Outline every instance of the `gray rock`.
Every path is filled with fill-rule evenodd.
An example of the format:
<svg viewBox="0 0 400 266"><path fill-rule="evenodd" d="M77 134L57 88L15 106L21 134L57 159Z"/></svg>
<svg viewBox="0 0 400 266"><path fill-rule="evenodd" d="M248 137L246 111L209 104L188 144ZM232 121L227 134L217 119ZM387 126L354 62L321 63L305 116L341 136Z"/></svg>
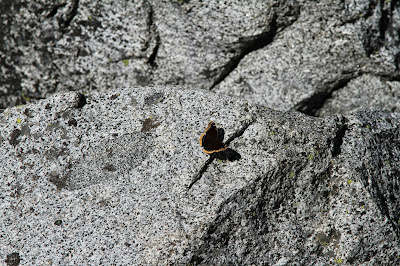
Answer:
<svg viewBox="0 0 400 266"><path fill-rule="evenodd" d="M362 83L362 76L370 76L384 82L395 82L400 80L399 69L400 38L397 33L400 29L400 9L398 1L357 0L349 1L328 0L320 2L300 0L296 1L259 0L245 1L199 1L195 0L155 1L103 1L99 2L71 0L65 1L1 1L0 6L2 10L0 36L0 70L2 74L0 81L0 109L44 98L54 92L67 91L109 91L120 87L174 84L184 84L217 92L235 95L252 102L279 110L297 110L310 115L317 115L326 111L320 110L334 94L356 80L364 90L372 91L376 89L371 82ZM353 99L359 102L360 106L370 106L370 98ZM387 98L386 110L397 104L397 99ZM338 113L346 113L346 108ZM361 89L355 95L362 93Z"/></svg>
<svg viewBox="0 0 400 266"><path fill-rule="evenodd" d="M10 105L28 102L37 99L43 98L54 92L61 91L106 91L119 87L147 84L148 74L152 67L147 63L151 58L157 44L153 20L152 8L148 1L88 1L70 0L66 1L3 1L2 6L3 15L2 22L9 25L1 30L5 38L0 47L0 58L3 75L0 85L4 94L1 105L3 109Z"/></svg>
<svg viewBox="0 0 400 266"><path fill-rule="evenodd" d="M59 94L37 103L3 110L0 122L0 199L1 261L19 260L31 264L143 264L272 264L288 265L297 264L325 265L331 263L362 265L400 263L399 232L400 115L377 109L363 109L351 115L331 117L324 119L314 118L295 112L284 113L249 104L242 100L201 90L167 87L124 88L105 94L96 93L84 96L75 92ZM225 153L211 156L202 152L198 139L211 119L224 129L229 148Z"/></svg>
<svg viewBox="0 0 400 266"><path fill-rule="evenodd" d="M158 66L154 73L154 83L161 84L194 84L205 89L212 89L231 72L245 55L266 45L271 42L275 32L291 24L299 14L299 6L296 1L276 1L272 0L264 1L254 0L245 2L236 0L237 1L187 1L183 5L175 4L171 1L154 1L155 7L155 18L158 31L160 35L160 45L156 62Z"/></svg>
<svg viewBox="0 0 400 266"><path fill-rule="evenodd" d="M332 93L330 97L318 111L316 115L320 117L325 117L336 114L344 114L353 112L365 106L371 106L380 107L390 112L400 112L400 82L396 81L391 81L371 75L363 75L352 80L342 88Z"/></svg>
<svg viewBox="0 0 400 266"><path fill-rule="evenodd" d="M388 1L383 4L378 4L374 1L352 1L348 2L328 1L317 3L313 1L300 1L302 5L302 11L294 23L276 34L270 44L244 57L235 70L213 90L217 92L235 95L255 103L271 107L278 110L287 110L294 109L310 115L316 115L327 99L331 99L332 93L344 87L350 82L357 79L363 75L370 75L378 79L393 81L399 81L399 64L398 60L399 52L399 37L392 30L398 27L400 9L398 3ZM362 93L361 87L371 91L377 89L367 82L360 85L357 93ZM364 97L353 101L362 100L361 106L370 106L370 99ZM388 99L387 105L393 105L399 100L395 99Z"/></svg>
<svg viewBox="0 0 400 266"><path fill-rule="evenodd" d="M400 265L400 174L399 99L400 1L355 0L349 1L288 1L266 0L238 1L156 0L120 1L4 1L0 1L0 109L0 134L0 261L10 265L26 264L127 265L226 265L328 265ZM203 153L198 140L211 120L225 130L226 152L209 155ZM188 87L165 87L166 84L186 84ZM324 119L306 116L294 110Z"/></svg>

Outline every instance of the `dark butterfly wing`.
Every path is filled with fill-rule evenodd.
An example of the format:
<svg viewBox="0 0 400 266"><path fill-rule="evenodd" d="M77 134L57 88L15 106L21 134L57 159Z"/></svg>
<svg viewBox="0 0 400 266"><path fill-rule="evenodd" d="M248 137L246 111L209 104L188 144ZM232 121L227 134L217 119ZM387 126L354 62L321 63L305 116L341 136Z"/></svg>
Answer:
<svg viewBox="0 0 400 266"><path fill-rule="evenodd" d="M218 133L217 131L218 139L221 143L222 141L223 143L224 137L224 129L220 128L217 129Z"/></svg>
<svg viewBox="0 0 400 266"><path fill-rule="evenodd" d="M222 129L217 129L215 123L211 122L210 121L208 128L207 128L205 133L200 137L200 144L203 148L205 153L211 153L223 151L227 149L226 145L223 142L224 134L224 130Z"/></svg>

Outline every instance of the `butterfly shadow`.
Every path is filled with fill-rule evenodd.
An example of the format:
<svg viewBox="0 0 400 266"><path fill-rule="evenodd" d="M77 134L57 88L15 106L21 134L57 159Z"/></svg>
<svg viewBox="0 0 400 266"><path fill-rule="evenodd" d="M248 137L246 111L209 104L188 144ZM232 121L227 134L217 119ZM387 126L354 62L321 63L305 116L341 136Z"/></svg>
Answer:
<svg viewBox="0 0 400 266"><path fill-rule="evenodd" d="M225 148L227 149L223 150L210 154L212 159L214 158L222 160L235 161L241 159L241 155L237 152L230 148ZM227 147L234 138L234 137L229 138L224 145L223 141L225 134L225 132L223 128L218 128L217 130L216 128L217 134L217 141L216 146L220 148L224 146Z"/></svg>
<svg viewBox="0 0 400 266"><path fill-rule="evenodd" d="M188 190L198 181L211 163L214 159L233 161L239 160L242 156L237 152L229 148L226 149L226 150L210 154L210 156L196 175L188 187Z"/></svg>
<svg viewBox="0 0 400 266"><path fill-rule="evenodd" d="M230 148L228 148L229 144L236 138L242 135L247 127L253 122L253 121L242 129L234 134L224 143L223 141L225 132L223 128L217 128L214 122L210 122L204 133L200 137L199 141L201 146L203 147L203 151L209 154L210 156L204 164L188 186L189 191L195 183L200 179L203 174L207 169L214 159L218 159L226 161L236 161L241 159L241 155L237 152Z"/></svg>
<svg viewBox="0 0 400 266"><path fill-rule="evenodd" d="M212 156L216 158L216 159L232 161L236 161L240 159L241 159L241 155L237 152L230 148L228 148L224 151L218 152L217 153L213 153Z"/></svg>
<svg viewBox="0 0 400 266"><path fill-rule="evenodd" d="M228 148L225 150L214 154L216 158L221 160L236 161L241 159L241 155L237 152L234 150L230 148ZM229 146L232 141L239 136L242 135L244 130L241 130L241 131L234 134L228 139L227 140L225 143L226 146ZM219 133L221 134L222 141L223 141L224 135L224 129L221 128Z"/></svg>

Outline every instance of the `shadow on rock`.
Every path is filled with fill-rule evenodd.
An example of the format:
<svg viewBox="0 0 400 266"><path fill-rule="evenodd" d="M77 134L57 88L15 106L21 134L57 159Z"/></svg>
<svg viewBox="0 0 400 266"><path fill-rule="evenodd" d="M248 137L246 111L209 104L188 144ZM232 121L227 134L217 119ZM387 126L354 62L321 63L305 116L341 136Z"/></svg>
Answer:
<svg viewBox="0 0 400 266"><path fill-rule="evenodd" d="M227 150L216 153L214 153L214 157L218 159L223 160L235 161L241 159L241 155L237 152L229 148Z"/></svg>

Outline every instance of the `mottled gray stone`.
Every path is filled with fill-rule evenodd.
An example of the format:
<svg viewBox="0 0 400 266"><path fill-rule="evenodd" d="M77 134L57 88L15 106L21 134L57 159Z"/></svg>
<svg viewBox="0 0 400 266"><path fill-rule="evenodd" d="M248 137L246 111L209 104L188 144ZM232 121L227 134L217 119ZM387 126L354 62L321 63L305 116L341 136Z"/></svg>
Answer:
<svg viewBox="0 0 400 266"><path fill-rule="evenodd" d="M0 7L0 264L119 265L252 265L400 265L400 162L399 70L400 66L400 1L357 0L343 1L278 0L224 1L174 0L97 1L79 0L54 1L2 0ZM211 120L224 130L228 151L210 156L202 152L198 139ZM165 87L166 84L185 84L187 87Z"/></svg>
<svg viewBox="0 0 400 266"><path fill-rule="evenodd" d="M271 107L278 110L287 110L294 109L314 116L334 91L341 89L349 82L363 75L371 75L375 77L394 81L399 80L399 35L393 32L393 27L398 29L400 8L398 1L388 1L380 4L375 1L337 1L333 0L320 2L310 1L302 1L302 11L294 23L275 35L272 43L249 54L242 60L234 71L213 90L217 92L235 95L255 103ZM370 83L359 84L369 90L374 90ZM394 105L397 99L389 99L387 105ZM369 99L364 99L363 106L369 106Z"/></svg>
<svg viewBox="0 0 400 266"><path fill-rule="evenodd" d="M0 87L4 95L0 106L5 107L42 98L54 92L61 91L107 91L118 87L148 84L148 73L152 68L147 62L153 53L156 43L152 14L152 8L148 1L103 1L69 0L67 1L3 1L4 13L1 18L3 23L7 21L7 26L0 30L6 37L0 45L1 70L4 73Z"/></svg>
<svg viewBox="0 0 400 266"><path fill-rule="evenodd" d="M336 114L344 114L353 112L363 107L380 107L390 112L400 112L400 82L396 81L391 81L371 75L363 75L352 80L342 88L332 93L331 96L318 111L316 115L320 117L324 117Z"/></svg>
<svg viewBox="0 0 400 266"><path fill-rule="evenodd" d="M1 18L0 41L0 108L38 100L58 91L102 92L125 86L184 84L221 93L236 95L249 101L279 110L297 110L310 115L317 115L325 111L319 110L335 91L339 91L349 83L365 75L390 82L400 81L400 41L400 6L398 1L359 0L345 1L330 0L317 2L306 0L280 1L276 0L226 1L171 0L103 1L74 0L62 1L15 1L3 0L0 6L3 11ZM387 99L387 110L396 103L398 99ZM374 90L370 82L360 84L367 90ZM369 106L369 100L363 96L361 106Z"/></svg>
<svg viewBox="0 0 400 266"><path fill-rule="evenodd" d="M74 92L59 94L38 103L7 109L1 113L0 128L1 143L0 156L0 214L0 261L8 261L17 254L23 263L41 265L50 261L54 264L142 264L236 264L324 265L335 263L362 265L400 263L399 232L400 115L377 109L363 109L351 115L331 117L324 119L310 117L296 112L279 112L253 105L234 97L179 87L122 88L106 94L96 93L84 96ZM198 139L210 120L224 129L231 153L239 154L227 161L221 153L214 158L202 152Z"/></svg>
<svg viewBox="0 0 400 266"><path fill-rule="evenodd" d="M168 1L154 1L155 7L155 15L157 28L160 35L160 45L156 62L158 66L154 73L154 82L158 84L194 84L205 89L211 89L222 80L240 61L245 55L271 42L276 31L284 28L295 20L299 13L299 6L296 1L277 1L273 0L263 1L256 0L246 1L234 0L236 1L188 1L182 5Z"/></svg>

